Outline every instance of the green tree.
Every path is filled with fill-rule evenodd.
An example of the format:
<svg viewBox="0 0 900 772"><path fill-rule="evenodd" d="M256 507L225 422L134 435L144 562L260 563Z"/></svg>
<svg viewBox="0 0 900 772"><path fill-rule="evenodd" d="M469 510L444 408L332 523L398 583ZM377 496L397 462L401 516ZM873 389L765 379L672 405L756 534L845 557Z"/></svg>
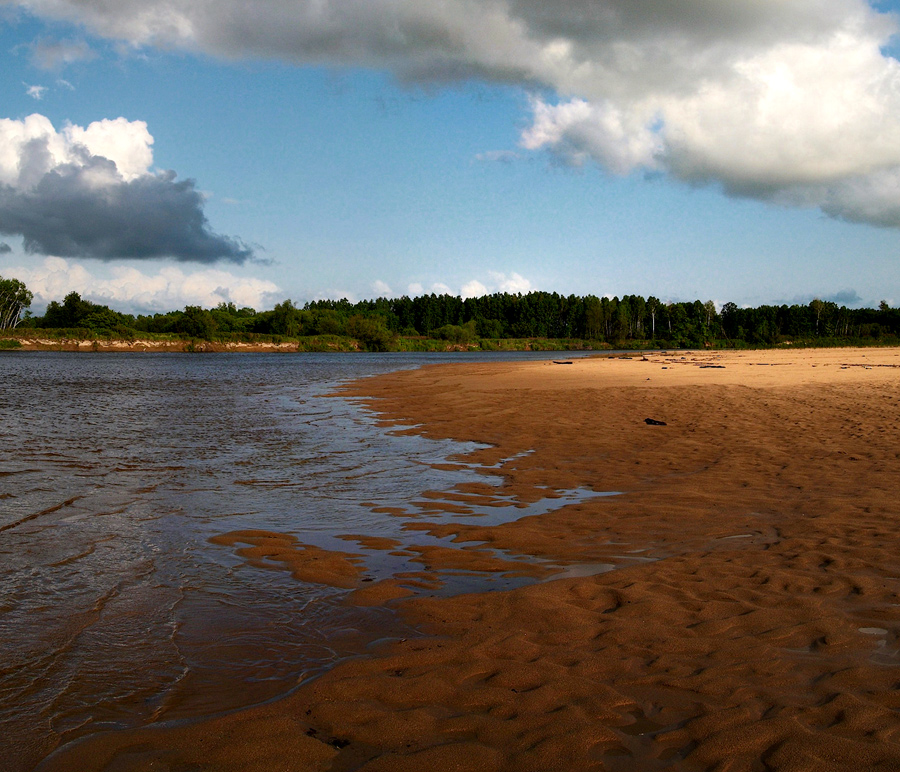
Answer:
<svg viewBox="0 0 900 772"><path fill-rule="evenodd" d="M293 304L289 299L275 306L270 319L271 329L274 334L294 337L298 335L300 331L301 312Z"/></svg>
<svg viewBox="0 0 900 772"><path fill-rule="evenodd" d="M504 338L503 323L500 319L481 318L476 321L476 331L478 336L484 338L495 339Z"/></svg>
<svg viewBox="0 0 900 772"><path fill-rule="evenodd" d="M83 326L81 321L90 314L93 309L93 304L89 301L83 300L79 293L73 291L67 294L61 304L55 301L49 303L41 325L46 328L75 328Z"/></svg>
<svg viewBox="0 0 900 772"><path fill-rule="evenodd" d="M210 312L198 306L187 306L179 321L175 324L175 330L193 337L206 340L210 340L215 329L215 320Z"/></svg>
<svg viewBox="0 0 900 772"><path fill-rule="evenodd" d="M644 338L644 322L647 312L647 304L643 297L639 295L635 295L630 298L635 337Z"/></svg>
<svg viewBox="0 0 900 772"><path fill-rule="evenodd" d="M810 302L809 306L815 317L816 322L815 331L817 337L819 334L819 328L820 320L825 309L825 304L820 298L815 298Z"/></svg>
<svg viewBox="0 0 900 772"><path fill-rule="evenodd" d="M646 305L647 310L651 318L651 338L655 339L656 335L655 331L656 325L656 319L660 311L662 304L660 300L654 296L650 296L647 300Z"/></svg>
<svg viewBox="0 0 900 772"><path fill-rule="evenodd" d="M691 336L690 322L686 304L680 303L671 303L667 305L668 327L670 337L679 345L685 345Z"/></svg>
<svg viewBox="0 0 900 772"><path fill-rule="evenodd" d="M445 340L458 344L465 344L470 342L475 338L477 333L475 320L473 319L462 325L455 325L451 324L445 325L432 332L435 337L440 339Z"/></svg>
<svg viewBox="0 0 900 772"><path fill-rule="evenodd" d="M723 305L721 315L721 325L726 338L736 338L740 337L740 310L736 304L732 302L728 302Z"/></svg>
<svg viewBox="0 0 900 772"><path fill-rule="evenodd" d="M14 329L20 322L23 317L23 313L30 305L33 299L33 293L29 291L24 283L14 278L5 279L0 275L0 329Z"/></svg>
<svg viewBox="0 0 900 772"><path fill-rule="evenodd" d="M387 326L383 317L379 316L366 317L361 315L354 315L348 321L346 327L347 334L356 339L369 351L389 351L393 343L393 336Z"/></svg>
<svg viewBox="0 0 900 772"><path fill-rule="evenodd" d="M589 296L584 299L585 319L584 323L585 337L589 339L599 339L602 334L602 308L600 300L595 296Z"/></svg>
<svg viewBox="0 0 900 772"><path fill-rule="evenodd" d="M705 315L705 324L708 328L712 328L713 322L716 318L717 314L714 301L708 300L703 304Z"/></svg>
<svg viewBox="0 0 900 772"><path fill-rule="evenodd" d="M340 317L336 311L328 309L316 310L310 312L307 334L330 335L343 335L346 322Z"/></svg>
<svg viewBox="0 0 900 772"><path fill-rule="evenodd" d="M623 296L621 300L618 302L615 319L615 327L618 339L623 340L633 337L632 333L633 329L633 316L629 296Z"/></svg>
<svg viewBox="0 0 900 772"><path fill-rule="evenodd" d="M247 331L256 315L256 311L248 306L238 309L233 302L221 302L218 306L210 311L215 322L218 331L231 333Z"/></svg>

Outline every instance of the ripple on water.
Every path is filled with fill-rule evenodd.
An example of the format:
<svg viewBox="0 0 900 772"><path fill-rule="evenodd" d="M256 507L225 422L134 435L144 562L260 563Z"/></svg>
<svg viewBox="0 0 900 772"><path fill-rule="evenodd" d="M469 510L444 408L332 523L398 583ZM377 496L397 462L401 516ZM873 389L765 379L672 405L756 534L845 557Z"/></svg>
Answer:
<svg viewBox="0 0 900 772"><path fill-rule="evenodd" d="M491 503L444 501L467 512L426 510L425 490L450 490L461 483L490 481L489 470L442 464L450 456L475 450L476 445L389 434L351 402L326 396L340 380L420 364L419 357L102 355L31 354L0 358L0 442L17 450L0 464L0 725L0 750L11 772L29 769L58 743L94 730L204 714L261 701L292 689L301 678L360 650L370 638L411 635L387 609L347 607L336 589L291 580L287 572L255 569L229 549L209 543L211 536L239 529L261 529L292 534L304 543L347 550L341 534L362 533L408 540L401 518L387 517L378 507L398 507L406 518L467 519L494 525L599 495L592 491L548 492L546 498L523 506L498 494ZM422 569L423 565L361 549L372 573ZM455 588L502 581L461 572L451 585ZM416 543L426 547L448 544L417 533Z"/></svg>

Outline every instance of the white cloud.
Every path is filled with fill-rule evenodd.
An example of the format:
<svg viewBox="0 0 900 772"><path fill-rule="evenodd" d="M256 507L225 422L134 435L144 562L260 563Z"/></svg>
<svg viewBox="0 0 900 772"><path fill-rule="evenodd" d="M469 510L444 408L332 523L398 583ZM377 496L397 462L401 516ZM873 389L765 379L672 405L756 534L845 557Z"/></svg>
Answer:
<svg viewBox="0 0 900 772"><path fill-rule="evenodd" d="M372 285L372 289L379 297L389 297L393 294L390 286L381 280L376 280Z"/></svg>
<svg viewBox="0 0 900 772"><path fill-rule="evenodd" d="M57 131L46 117L35 113L22 120L0 119L0 235L22 235L27 252L68 257L92 257L100 259L172 257L179 260L211 263L220 260L242 263L252 257L252 250L239 240L212 233L202 209L206 199L191 180L176 181L175 171L151 172L153 139L144 121L130 121L122 117L96 121L85 127L69 124Z"/></svg>
<svg viewBox="0 0 900 772"><path fill-rule="evenodd" d="M458 290L453 289L451 285L443 282L435 282L426 287L421 283L413 283L408 286L408 293L412 298L428 294L459 296L465 299L497 293L524 294L535 290L532 282L515 272L506 273L495 271L488 271L484 281L474 278L462 284Z"/></svg>
<svg viewBox="0 0 900 772"><path fill-rule="evenodd" d="M112 120L106 119L94 122L85 127L68 124L58 133L47 116L32 114L22 120L0 119L0 183L20 189L32 187L47 172L67 164L83 164L85 149L91 155L105 158L114 163L119 174L127 181L149 173L153 160L152 146L153 140L144 121L129 121L122 117Z"/></svg>
<svg viewBox="0 0 900 772"><path fill-rule="evenodd" d="M71 147L80 145L86 147L91 155L104 157L114 162L119 173L127 182L148 173L153 161L152 146L154 141L144 121L129 121L122 116L113 120L105 119L91 123L85 128L75 125L67 125L62 131L71 152Z"/></svg>
<svg viewBox="0 0 900 772"><path fill-rule="evenodd" d="M187 272L178 266L163 266L154 272L147 272L131 266L112 266L106 275L96 275L82 264L57 257L47 257L35 265L4 268L4 274L18 278L35 294L35 307L43 307L52 300L61 301L66 294L73 291L92 301L108 305L116 310L138 313L163 312L182 308L187 305L213 307L222 302L234 302L238 307L249 306L260 310L280 301L282 292L273 282L251 277L241 277L226 271L210 268Z"/></svg>
<svg viewBox="0 0 900 772"><path fill-rule="evenodd" d="M489 294L486 286L477 280L472 280L463 285L461 292L461 295L464 299L469 298L480 297Z"/></svg>
<svg viewBox="0 0 900 772"><path fill-rule="evenodd" d="M513 294L520 293L525 294L535 289L531 282L516 272L512 272L508 274L491 271L490 275L498 291Z"/></svg>
<svg viewBox="0 0 900 772"><path fill-rule="evenodd" d="M48 90L46 86L38 85L32 85L24 84L26 87L26 91L27 95L38 101L42 100L45 94Z"/></svg>
<svg viewBox="0 0 900 772"><path fill-rule="evenodd" d="M793 205L818 206L831 216L900 227L900 215L882 202L883 180L900 171L900 64L883 52L898 27L894 16L877 12L864 0L692 0L576 0L555 4L534 0L272 0L261 5L229 0L211 3L177 0L0 0L46 18L70 20L125 45L175 47L230 59L265 58L303 63L384 68L405 80L443 81L475 77L537 89L545 95L532 101L533 124L522 132L521 145L528 150L546 149L572 164L595 162L615 174L654 169L693 184L718 184L731 195L751 196Z"/></svg>
<svg viewBox="0 0 900 772"><path fill-rule="evenodd" d="M449 284L442 282L433 282L427 289L420 283L409 284L408 291L410 296L415 297L432 293L439 295L444 294L466 298L479 297L495 293L527 293L535 290L531 282L516 272L507 273L495 271L488 271L487 276L480 279L474 278L462 284L459 290L454 290Z"/></svg>
<svg viewBox="0 0 900 772"><path fill-rule="evenodd" d="M522 133L521 143L524 148L532 150L548 147L572 164L580 166L590 160L597 161L614 173L626 174L639 167L653 169L657 167L657 158L664 152L660 134L649 127L646 115L628 113L607 102L599 104L590 103L583 99L576 99L556 105L551 105L540 99L532 99L533 125Z"/></svg>

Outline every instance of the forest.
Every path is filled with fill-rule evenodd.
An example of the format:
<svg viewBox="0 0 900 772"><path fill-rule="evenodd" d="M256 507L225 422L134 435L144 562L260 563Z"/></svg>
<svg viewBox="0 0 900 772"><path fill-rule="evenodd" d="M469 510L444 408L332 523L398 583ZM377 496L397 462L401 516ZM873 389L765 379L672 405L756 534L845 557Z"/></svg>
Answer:
<svg viewBox="0 0 900 772"><path fill-rule="evenodd" d="M712 301L663 302L653 296L625 295L618 297L578 296L536 291L525 294L501 293L466 299L448 294L366 300L354 303L346 299L311 301L300 307L288 299L265 312L224 302L211 310L191 305L182 310L134 316L85 299L73 291L60 302L50 302L43 316L30 315L31 294L20 281L0 278L0 326L5 337L41 334L57 337L131 339L162 336L205 341L308 341L308 351L341 348L339 341L354 342L349 348L375 351L511 348L510 341L548 342L563 348L756 348L783 345L900 345L900 311L882 301L878 308L852 309L819 299L803 304L743 308L729 301L718 310Z"/></svg>

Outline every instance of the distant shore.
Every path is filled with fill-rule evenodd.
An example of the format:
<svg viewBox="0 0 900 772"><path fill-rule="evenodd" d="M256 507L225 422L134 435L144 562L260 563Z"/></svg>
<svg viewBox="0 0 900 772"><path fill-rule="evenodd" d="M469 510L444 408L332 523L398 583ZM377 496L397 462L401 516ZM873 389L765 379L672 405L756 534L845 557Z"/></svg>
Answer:
<svg viewBox="0 0 900 772"><path fill-rule="evenodd" d="M0 351L49 351L91 353L356 353L369 351L360 341L344 336L318 336L269 340L211 340L164 337L150 338L84 338L0 332ZM650 345L651 341L631 348L615 349L610 344L574 339L519 338L481 340L470 343L452 343L442 340L417 337L398 339L397 345L388 350L395 353L430 353L504 351L570 351L595 352L600 355L610 351L656 352L675 349ZM711 352L751 351L856 350L853 346L802 344L786 343L773 347L731 349L717 348L704 349ZM873 351L892 347L874 343L858 350Z"/></svg>
<svg viewBox="0 0 900 772"><path fill-rule="evenodd" d="M297 342L220 342L187 340L117 339L88 339L66 338L18 337L13 339L21 345L10 346L8 350L31 351L101 352L121 352L144 353L152 352L171 353L191 352L196 353L246 352L257 353L271 352L276 353L297 352Z"/></svg>
<svg viewBox="0 0 900 772"><path fill-rule="evenodd" d="M36 335L5 335L0 331L0 351L57 351L91 353L104 352L125 353L353 353L368 351L360 341L344 336L318 336L269 340L216 340L169 338L94 338L56 337ZM505 339L465 344L421 338L400 338L392 352L427 352L530 351L595 350L590 343L583 341L548 339Z"/></svg>
<svg viewBox="0 0 900 772"><path fill-rule="evenodd" d="M900 769L900 720L896 670L900 639L900 517L896 492L900 471L900 349L811 349L791 351L688 352L574 359L567 367L550 362L449 364L369 378L345 390L404 432L483 443L481 449L448 463L475 463L503 476L502 486L470 485L459 496L510 497L523 505L567 488L620 492L493 527L468 517L452 524L408 523L409 530L453 537L461 549L430 552L424 574L457 569L461 552L476 559L485 544L510 556L571 565L573 575L504 592L399 600L385 582L382 602L393 603L427 637L387 643L368 657L345 662L279 701L194 725L110 733L87 739L40 768L46 770L149 769L154 763L219 770L312 770L524 772L531 770L780 770L820 772ZM367 602L378 602L378 589L369 585Z"/></svg>

